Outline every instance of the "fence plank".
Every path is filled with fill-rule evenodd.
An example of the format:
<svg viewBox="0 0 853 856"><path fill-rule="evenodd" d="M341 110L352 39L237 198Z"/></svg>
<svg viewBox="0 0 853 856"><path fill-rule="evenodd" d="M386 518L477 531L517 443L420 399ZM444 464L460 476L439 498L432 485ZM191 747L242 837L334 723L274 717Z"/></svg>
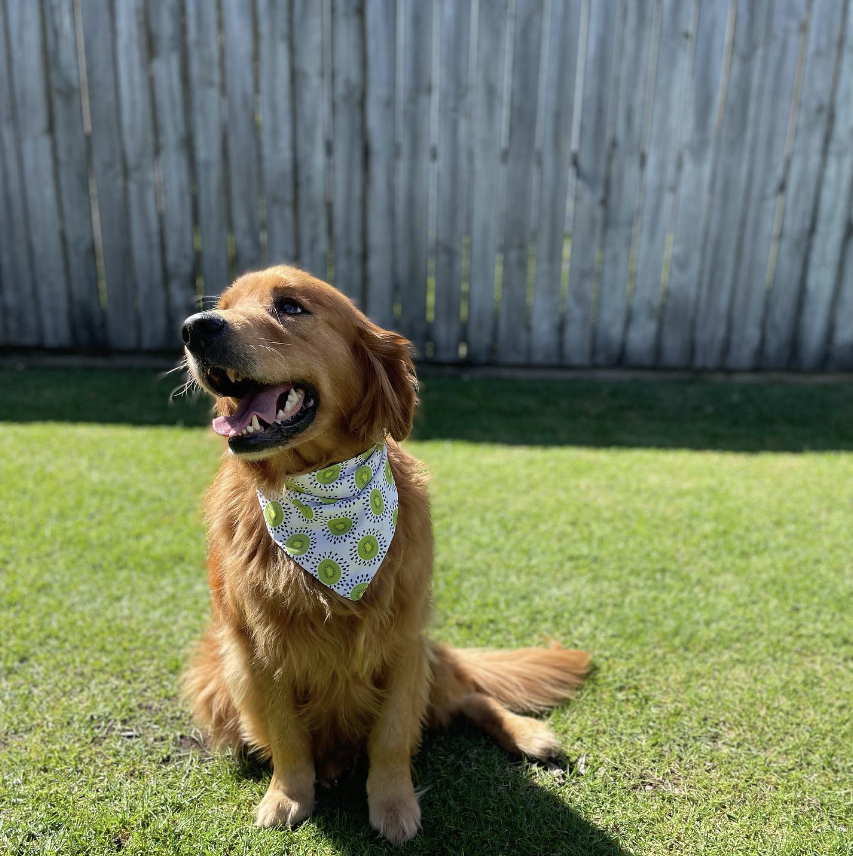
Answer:
<svg viewBox="0 0 853 856"><path fill-rule="evenodd" d="M644 123L649 53L655 24L654 2L627 2L625 12L624 37L621 52L613 147L609 154L609 173L607 177L607 199L605 219L599 309L595 332L594 360L597 365L611 366L618 362L622 351L627 313L627 292L636 207L641 177L641 148Z"/></svg>
<svg viewBox="0 0 853 856"><path fill-rule="evenodd" d="M363 219L364 193L364 159L365 143L363 123L364 75L363 0L334 0L332 9L333 71L333 231L335 287L363 306L364 275L364 224Z"/></svg>
<svg viewBox="0 0 853 856"><path fill-rule="evenodd" d="M402 129L400 143L399 180L400 204L396 210L398 239L405 248L405 253L397 254L398 280L404 287L401 297L402 309L400 324L402 330L412 341L418 354L423 354L427 337L426 300L428 268L428 237L430 141L430 101L432 81L431 56L433 1L429 0L406 0L401 6L403 39L402 50Z"/></svg>
<svg viewBox="0 0 853 856"><path fill-rule="evenodd" d="M853 371L853 241L848 233L845 243L844 256L839 274L840 278L831 325L831 334L829 338L825 367L834 371ZM853 222L853 206L851 206L851 222Z"/></svg>
<svg viewBox="0 0 853 856"><path fill-rule="evenodd" d="M111 347L122 350L132 350L139 347L139 334L136 314L129 233L127 228L126 187L119 120L112 4L107 0L88 0L81 5L91 122L92 163L96 185L103 263L107 297L107 333Z"/></svg>
<svg viewBox="0 0 853 856"><path fill-rule="evenodd" d="M548 66L546 70L541 182L533 302L531 314L531 337L530 360L538 364L557 364L560 353L560 295L565 235L565 217L569 175L571 170L571 141L581 6L580 0L567 0L567 2L552 2L548 27Z"/></svg>
<svg viewBox="0 0 853 856"><path fill-rule="evenodd" d="M195 250L193 242L193 224L189 140L181 63L182 49L180 6L169 0L149 0L148 8L151 49L151 75L154 97L155 124L157 129L159 163L162 172L163 206L161 227L168 305L168 334L176 340L181 322L199 306L195 283Z"/></svg>
<svg viewBox="0 0 853 856"><path fill-rule="evenodd" d="M691 359L692 334L699 296L703 242L710 195L717 135L715 124L718 113L730 10L725 3L702 2L700 6L695 55L691 71L689 100L681 154L682 166L676 189L672 252L661 326L658 362L668 368L687 367Z"/></svg>
<svg viewBox="0 0 853 856"><path fill-rule="evenodd" d="M257 12L259 21L258 32L259 89L261 118L261 172L266 218L267 260L269 264L294 263L297 258L297 241L294 163L293 97L291 67L291 3L282 3L277 0L258 0Z"/></svg>
<svg viewBox="0 0 853 856"><path fill-rule="evenodd" d="M774 278L769 297L761 357L761 368L780 369L787 368L791 359L797 319L798 303L820 183L817 179L822 170L823 151L830 115L831 83L842 31L843 5L831 0L815 0L810 19L803 81L795 135L785 193L785 203Z"/></svg>
<svg viewBox="0 0 853 856"><path fill-rule="evenodd" d="M378 324L385 327L393 327L394 248L396 243L394 183L395 173L396 26L397 0L365 0L365 108L366 174L365 197L367 272L365 312Z"/></svg>
<svg viewBox="0 0 853 856"><path fill-rule="evenodd" d="M63 0L43 0L48 67L59 198L63 219L63 227L70 293L71 321L75 345L88 348L105 345L104 319L98 290L97 271L89 194L87 153L83 125L82 102L73 4Z"/></svg>
<svg viewBox="0 0 853 856"><path fill-rule="evenodd" d="M201 270L206 295L219 294L230 282L226 211L220 59L218 38L217 5L209 0L187 0L185 8L188 62L191 98L191 120L195 178L198 197L198 213L201 242Z"/></svg>
<svg viewBox="0 0 853 856"><path fill-rule="evenodd" d="M512 77L510 89L510 133L507 160L506 189L506 208L503 245L503 260L498 327L497 360L506 363L521 363L528 357L530 336L527 324L527 286L530 249L530 221L537 103L542 35L543 0L518 0L514 38Z"/></svg>
<svg viewBox="0 0 853 856"><path fill-rule="evenodd" d="M733 279L726 367L730 369L753 369L758 367L765 302L765 289L778 193L784 183L786 166L785 147L800 46L807 9L807 0L777 0L772 7L771 27L765 60L760 73L765 82L760 110L756 110L751 172L751 192L741 231L742 247Z"/></svg>
<svg viewBox="0 0 853 856"><path fill-rule="evenodd" d="M259 268L260 260L260 236L258 198L258 144L256 135L254 77L254 29L253 8L243 0L222 0L225 88L227 100L228 126L226 136L228 163L230 216L235 248L235 275Z"/></svg>
<svg viewBox="0 0 853 856"><path fill-rule="evenodd" d="M764 80L762 74L767 47L768 17L771 10L769 0L750 0L738 3L728 90L725 118L714 186L714 201L707 243L704 250L694 348L693 366L700 369L716 369L723 364L734 279L740 252L744 215L749 203L752 181L752 154L757 127L753 119L759 109Z"/></svg>
<svg viewBox="0 0 853 856"><path fill-rule="evenodd" d="M814 370L822 367L826 358L826 348L832 313L832 305L848 228L848 202L850 198L853 173L853 147L849 144L853 134L853 15L848 8L846 28L833 109L834 117L819 193L819 202L813 237L806 270L802 307L799 317L797 345L793 364L799 369Z"/></svg>
<svg viewBox="0 0 853 856"><path fill-rule="evenodd" d="M474 123L472 131L473 147L471 259L467 337L468 358L476 362L487 362L491 356L495 303L495 274L498 227L498 183L496 179L500 168L502 90L504 77L507 10L507 0L491 0L480 4L478 17Z"/></svg>
<svg viewBox="0 0 853 856"><path fill-rule="evenodd" d="M436 231L434 357L440 361L456 361L462 335L461 312L462 266L463 243L466 227L468 162L470 142L469 121L469 52L471 5L469 0L443 0L441 9L440 52L440 80L438 130L438 177Z"/></svg>
<svg viewBox="0 0 853 856"><path fill-rule="evenodd" d="M661 304L661 285L666 239L669 227L680 134L684 118L682 110L690 43L697 35L692 31L694 8L681 0L663 0L661 11L661 26L647 157L643 178L643 194L634 285L625 344L625 361L628 365L646 367L654 365Z"/></svg>
<svg viewBox="0 0 853 856"><path fill-rule="evenodd" d="M62 238L62 224L58 197L45 72L41 9L39 3L7 3L8 43L11 51L12 85L16 101L16 113L24 178L38 176L38 180L23 181L31 243L34 285L38 292L43 344L49 347L66 347L73 344L66 262Z"/></svg>
<svg viewBox="0 0 853 856"><path fill-rule="evenodd" d="M129 232L138 310L140 344L143 349L156 349L171 346L176 338L169 334L166 294L163 284L163 264L156 196L155 171L155 145L148 73L147 36L144 13L144 0L129 0L116 6L116 58L120 121L127 183L127 225Z"/></svg>
<svg viewBox="0 0 853 856"><path fill-rule="evenodd" d="M10 57L7 52L7 23L4 3L0 3L0 277L2 284L0 295L6 342L11 345L33 346L41 343L40 317L37 301L38 296L31 287L34 281L28 236L28 224L17 125Z"/></svg>
<svg viewBox="0 0 853 856"><path fill-rule="evenodd" d="M607 117L613 91L615 26L619 7L616 0L592 0L590 4L579 144L577 155L577 176L575 186L574 211L568 290L564 330L563 358L570 365L590 365L592 354L592 326L593 292L599 243L604 219Z"/></svg>
<svg viewBox="0 0 853 856"><path fill-rule="evenodd" d="M295 102L295 136L299 264L313 275L327 279L328 233L326 206L326 174L324 110L323 41L323 4L314 0L294 0L293 13L293 65Z"/></svg>

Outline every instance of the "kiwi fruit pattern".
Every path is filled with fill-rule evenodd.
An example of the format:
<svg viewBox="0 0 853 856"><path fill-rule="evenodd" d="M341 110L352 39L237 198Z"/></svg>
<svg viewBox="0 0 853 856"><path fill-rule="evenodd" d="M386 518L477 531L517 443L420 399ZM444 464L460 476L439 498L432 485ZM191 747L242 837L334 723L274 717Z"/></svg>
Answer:
<svg viewBox="0 0 853 856"><path fill-rule="evenodd" d="M398 512L398 493L388 457L387 444L373 446L355 458L328 466L315 472L289 477L280 491L257 491L267 530L277 545L306 571L342 596L355 601L363 597L386 554L396 529Z"/></svg>

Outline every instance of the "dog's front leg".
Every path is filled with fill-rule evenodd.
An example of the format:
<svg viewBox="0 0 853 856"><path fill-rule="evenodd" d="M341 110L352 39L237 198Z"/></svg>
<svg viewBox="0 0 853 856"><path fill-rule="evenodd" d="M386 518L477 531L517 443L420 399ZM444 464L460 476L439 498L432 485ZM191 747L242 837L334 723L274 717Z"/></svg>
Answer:
<svg viewBox="0 0 853 856"><path fill-rule="evenodd" d="M305 819L313 809L315 772L310 733L297 714L291 689L270 679L264 689L266 729L272 756L273 771L268 790L256 809L256 824L261 827L281 825L292 826Z"/></svg>
<svg viewBox="0 0 853 856"><path fill-rule="evenodd" d="M414 793L411 775L411 757L419 744L422 721L428 698L427 664L422 643L418 641L399 657L390 670L384 704L373 726L368 740L369 770L367 784L370 824L392 843L400 844L412 838L420 827L420 809Z"/></svg>
<svg viewBox="0 0 853 856"><path fill-rule="evenodd" d="M311 737L306 725L298 716L292 687L286 681L276 680L269 667L258 665L252 644L245 633L234 631L223 634L221 650L225 681L240 718L240 730L245 741L250 745L270 752L273 764L273 774L266 794L256 809L257 826L293 825L305 819L313 809L315 773Z"/></svg>

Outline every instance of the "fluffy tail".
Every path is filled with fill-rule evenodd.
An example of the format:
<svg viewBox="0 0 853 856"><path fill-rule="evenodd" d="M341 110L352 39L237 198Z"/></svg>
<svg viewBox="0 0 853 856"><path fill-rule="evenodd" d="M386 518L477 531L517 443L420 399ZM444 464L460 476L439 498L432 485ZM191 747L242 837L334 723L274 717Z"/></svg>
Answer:
<svg viewBox="0 0 853 856"><path fill-rule="evenodd" d="M556 737L544 722L518 714L522 712L539 712L554 706L572 695L590 670L590 656L582 651L564 649L555 643L549 648L529 648L512 651L496 650L458 649L430 642L433 679L430 701L433 723L443 726L453 715L461 714L488 732L507 750L542 759L559 754L560 748Z"/></svg>

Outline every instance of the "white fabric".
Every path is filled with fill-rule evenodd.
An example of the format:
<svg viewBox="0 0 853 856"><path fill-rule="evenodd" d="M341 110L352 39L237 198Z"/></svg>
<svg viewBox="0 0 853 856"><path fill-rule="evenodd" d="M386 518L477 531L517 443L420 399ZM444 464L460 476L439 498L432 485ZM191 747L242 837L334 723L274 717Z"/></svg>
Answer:
<svg viewBox="0 0 853 856"><path fill-rule="evenodd" d="M355 458L306 474L289 478L282 491L257 491L268 531L275 542L306 571L341 595L354 600L360 599L382 563L395 532L398 510L398 493L388 459L387 444L374 446Z"/></svg>

